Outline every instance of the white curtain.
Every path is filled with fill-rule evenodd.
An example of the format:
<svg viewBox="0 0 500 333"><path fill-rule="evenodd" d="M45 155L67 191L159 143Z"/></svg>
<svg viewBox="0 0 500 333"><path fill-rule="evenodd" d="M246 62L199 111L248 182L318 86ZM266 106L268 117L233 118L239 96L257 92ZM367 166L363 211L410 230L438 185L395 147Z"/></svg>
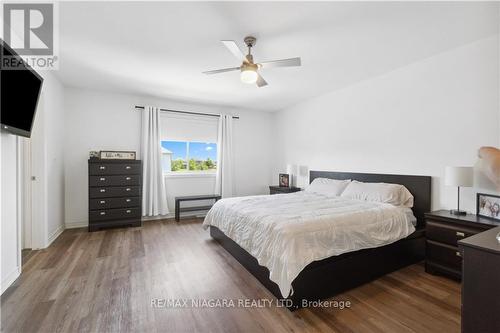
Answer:
<svg viewBox="0 0 500 333"><path fill-rule="evenodd" d="M142 205L142 212L144 216L152 216L165 215L169 213L167 202L161 159L160 112L159 108L146 106L143 112L142 125L142 134L141 147L143 168Z"/></svg>
<svg viewBox="0 0 500 333"><path fill-rule="evenodd" d="M216 178L215 193L219 194L224 198L233 196L234 192L234 174L233 151L233 119L231 115L221 114L218 126L218 138L217 147L218 151L217 162L217 171Z"/></svg>

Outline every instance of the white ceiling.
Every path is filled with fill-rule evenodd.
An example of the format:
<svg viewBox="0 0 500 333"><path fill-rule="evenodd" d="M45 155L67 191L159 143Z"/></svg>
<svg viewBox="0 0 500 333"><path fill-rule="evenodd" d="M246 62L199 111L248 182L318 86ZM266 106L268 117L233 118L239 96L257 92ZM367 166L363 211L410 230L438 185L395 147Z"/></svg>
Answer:
<svg viewBox="0 0 500 333"><path fill-rule="evenodd" d="M203 103L223 105L270 111L274 111L332 90L338 89L467 43L498 33L498 3L475 3L453 2L410 3L392 2L381 3L341 2L216 3L130 2L62 2L60 6L60 69L58 75L66 85ZM201 71L238 66L238 62L218 40L234 39L243 47L242 38L250 34L259 38L253 52L256 62L298 56L302 57L302 68L277 68L260 71L270 85L262 88L241 83L237 71L207 77Z"/></svg>

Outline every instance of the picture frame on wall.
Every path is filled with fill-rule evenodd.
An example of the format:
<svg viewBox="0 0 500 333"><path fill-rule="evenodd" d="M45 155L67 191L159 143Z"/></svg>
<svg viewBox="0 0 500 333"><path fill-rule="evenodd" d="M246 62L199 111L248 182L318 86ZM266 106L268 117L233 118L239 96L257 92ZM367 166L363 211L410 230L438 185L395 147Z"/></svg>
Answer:
<svg viewBox="0 0 500 333"><path fill-rule="evenodd" d="M500 196L496 195L489 194L483 193L477 193L476 210L476 215L482 217L488 218L500 221Z"/></svg>
<svg viewBox="0 0 500 333"><path fill-rule="evenodd" d="M279 186L282 187L289 187L290 185L290 175L288 174L284 174L280 173L279 176Z"/></svg>
<svg viewBox="0 0 500 333"><path fill-rule="evenodd" d="M135 160L136 158L136 152L134 151L100 151L99 156L100 159L117 160Z"/></svg>

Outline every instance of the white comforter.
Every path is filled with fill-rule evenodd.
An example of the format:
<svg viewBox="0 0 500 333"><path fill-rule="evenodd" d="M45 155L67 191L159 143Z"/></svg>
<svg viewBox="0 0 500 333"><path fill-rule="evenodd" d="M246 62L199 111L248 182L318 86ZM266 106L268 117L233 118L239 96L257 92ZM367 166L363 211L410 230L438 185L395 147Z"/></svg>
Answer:
<svg viewBox="0 0 500 333"><path fill-rule="evenodd" d="M381 246L394 242L407 236L415 230L411 221L413 217L409 208L400 208L387 204L347 199L339 197L327 197L313 193L298 192L291 194L285 194L229 198L218 201L207 214L203 224L204 228L215 226L258 260L259 264L268 268L270 272L270 279L278 285L283 296L287 297L291 291L291 283L306 266L314 261L356 250Z"/></svg>

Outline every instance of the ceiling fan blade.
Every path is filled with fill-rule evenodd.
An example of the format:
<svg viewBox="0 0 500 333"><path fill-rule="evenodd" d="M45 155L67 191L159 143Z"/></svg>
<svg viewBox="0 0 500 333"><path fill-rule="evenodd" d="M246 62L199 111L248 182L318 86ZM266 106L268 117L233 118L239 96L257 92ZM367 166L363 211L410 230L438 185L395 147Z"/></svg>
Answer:
<svg viewBox="0 0 500 333"><path fill-rule="evenodd" d="M280 60L270 61L259 63L259 67L265 68L282 67L286 67L301 66L301 60L300 56L295 58L283 59Z"/></svg>
<svg viewBox="0 0 500 333"><path fill-rule="evenodd" d="M231 40L222 40L221 42L225 45L228 50L239 60L243 62L247 62L246 56L244 54L238 46L235 41Z"/></svg>
<svg viewBox="0 0 500 333"><path fill-rule="evenodd" d="M258 76L256 83L259 88L264 86L268 85L268 84L259 73Z"/></svg>
<svg viewBox="0 0 500 333"><path fill-rule="evenodd" d="M202 72L203 73L208 75L221 73L233 71L240 70L240 67L232 67L234 68L229 68L214 70Z"/></svg>

